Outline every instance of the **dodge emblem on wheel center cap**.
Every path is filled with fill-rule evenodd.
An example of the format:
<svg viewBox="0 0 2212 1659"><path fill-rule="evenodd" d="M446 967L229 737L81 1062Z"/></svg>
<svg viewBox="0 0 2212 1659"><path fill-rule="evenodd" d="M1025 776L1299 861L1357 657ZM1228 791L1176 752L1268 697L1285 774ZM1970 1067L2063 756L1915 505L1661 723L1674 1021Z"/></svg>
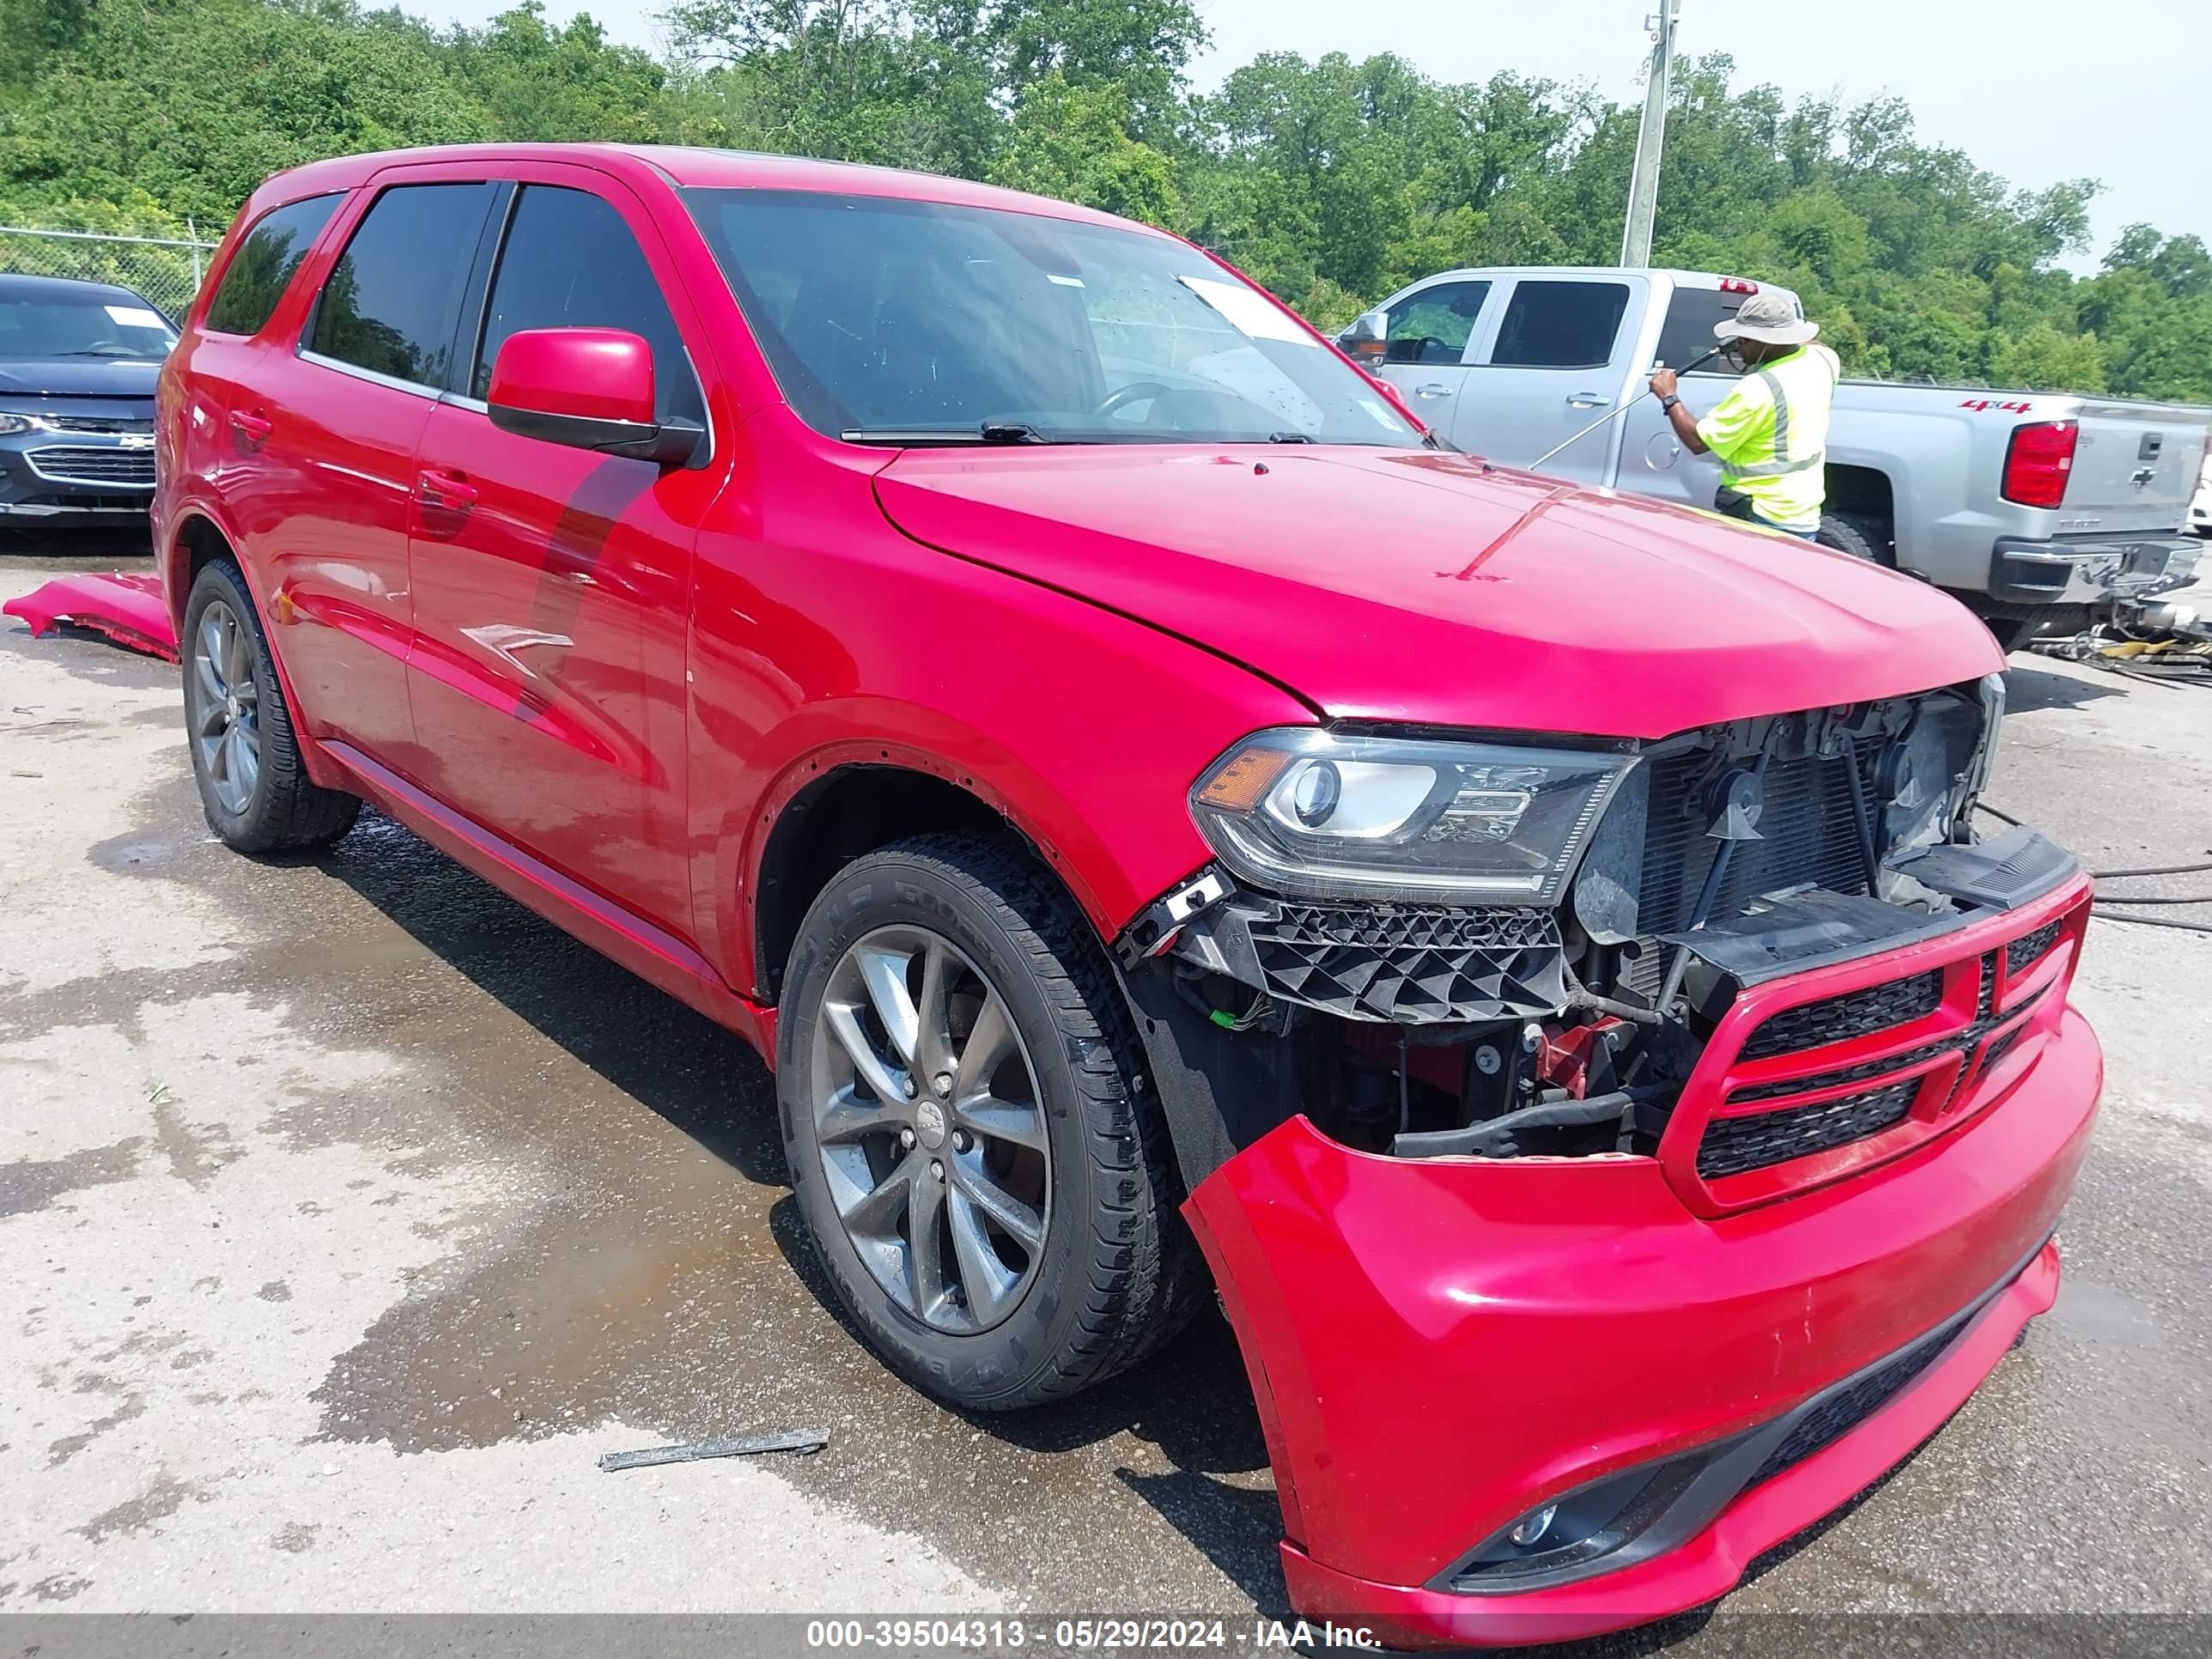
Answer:
<svg viewBox="0 0 2212 1659"><path fill-rule="evenodd" d="M915 1120L917 1130L924 1143L933 1149L944 1142L946 1127L945 1115L942 1109L934 1102L924 1100L917 1108Z"/></svg>

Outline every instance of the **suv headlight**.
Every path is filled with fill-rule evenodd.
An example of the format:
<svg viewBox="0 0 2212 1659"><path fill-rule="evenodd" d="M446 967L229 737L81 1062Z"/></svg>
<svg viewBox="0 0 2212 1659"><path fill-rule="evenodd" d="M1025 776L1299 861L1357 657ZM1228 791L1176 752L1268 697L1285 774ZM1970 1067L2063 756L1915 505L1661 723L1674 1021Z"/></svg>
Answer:
<svg viewBox="0 0 2212 1659"><path fill-rule="evenodd" d="M15 435L33 431L46 429L47 422L36 416L21 413L0 412L0 436Z"/></svg>
<svg viewBox="0 0 2212 1659"><path fill-rule="evenodd" d="M1194 819L1215 853L1238 877L1260 888L1291 896L1553 905L1634 756L1486 744L1370 738L1294 727L1261 732L1238 744L1200 778L1190 796Z"/></svg>

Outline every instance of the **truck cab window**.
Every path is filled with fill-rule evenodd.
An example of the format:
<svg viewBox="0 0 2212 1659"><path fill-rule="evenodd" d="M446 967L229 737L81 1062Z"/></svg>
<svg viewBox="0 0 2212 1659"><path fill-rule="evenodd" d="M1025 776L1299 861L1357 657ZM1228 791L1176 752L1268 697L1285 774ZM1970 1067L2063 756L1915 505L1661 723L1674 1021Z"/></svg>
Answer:
<svg viewBox="0 0 2212 1659"><path fill-rule="evenodd" d="M1491 360L1493 365L1554 368L1589 368L1608 364L1630 295L1628 285L1620 283L1522 279L1515 286Z"/></svg>
<svg viewBox="0 0 2212 1659"><path fill-rule="evenodd" d="M1387 313L1386 362L1391 363L1460 364L1465 348L1492 285L1488 280L1437 283L1402 299Z"/></svg>

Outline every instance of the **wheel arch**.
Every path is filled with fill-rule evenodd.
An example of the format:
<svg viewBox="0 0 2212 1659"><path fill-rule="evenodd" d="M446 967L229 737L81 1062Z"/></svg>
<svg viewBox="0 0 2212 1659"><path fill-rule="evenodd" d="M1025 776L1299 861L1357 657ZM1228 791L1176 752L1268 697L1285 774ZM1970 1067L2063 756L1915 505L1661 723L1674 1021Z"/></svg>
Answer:
<svg viewBox="0 0 2212 1659"><path fill-rule="evenodd" d="M943 831L965 831L1007 836L1024 847L1066 890L1079 909L1096 921L1097 906L1035 823L988 780L905 744L845 744L793 763L781 776L757 818L742 880L743 932L751 953L750 978L757 999L772 1006L780 1000L783 971L807 910L839 870L870 852L908 837Z"/></svg>

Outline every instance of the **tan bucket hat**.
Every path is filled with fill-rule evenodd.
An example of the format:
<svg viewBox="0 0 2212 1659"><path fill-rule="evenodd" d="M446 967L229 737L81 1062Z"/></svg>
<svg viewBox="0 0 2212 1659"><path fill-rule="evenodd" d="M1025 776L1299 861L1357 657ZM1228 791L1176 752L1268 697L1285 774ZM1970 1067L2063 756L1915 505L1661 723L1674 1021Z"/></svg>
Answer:
<svg viewBox="0 0 2212 1659"><path fill-rule="evenodd" d="M1741 337L1778 345L1800 345L1812 341L1820 331L1816 324L1797 317L1789 301L1778 295L1761 293L1747 299L1735 316L1715 325L1716 337L1724 343Z"/></svg>

